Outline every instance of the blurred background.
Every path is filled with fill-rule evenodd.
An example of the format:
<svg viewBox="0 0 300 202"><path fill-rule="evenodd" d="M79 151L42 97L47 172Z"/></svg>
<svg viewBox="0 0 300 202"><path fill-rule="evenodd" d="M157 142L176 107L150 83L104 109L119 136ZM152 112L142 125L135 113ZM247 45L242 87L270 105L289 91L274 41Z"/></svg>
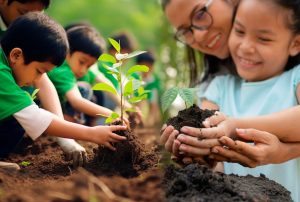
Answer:
<svg viewBox="0 0 300 202"><path fill-rule="evenodd" d="M126 30L134 36L136 44L135 50L147 50L151 49L155 54L156 59L154 72L160 77L161 92L174 86L187 87L189 84L189 73L187 64L185 64L185 50L183 45L175 41L173 35L173 29L168 23L165 17L159 0L53 0L46 12L64 26L72 23L81 22L88 22L98 29L105 39L117 32Z"/></svg>

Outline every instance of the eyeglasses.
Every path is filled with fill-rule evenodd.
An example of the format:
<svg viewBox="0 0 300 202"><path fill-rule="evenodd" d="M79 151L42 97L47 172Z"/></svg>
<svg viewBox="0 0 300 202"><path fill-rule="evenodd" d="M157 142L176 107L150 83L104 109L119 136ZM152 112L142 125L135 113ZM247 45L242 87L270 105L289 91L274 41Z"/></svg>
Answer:
<svg viewBox="0 0 300 202"><path fill-rule="evenodd" d="M198 5L191 13L190 18L191 24L190 26L186 28L179 28L175 34L175 39L185 44L192 44L194 41L194 34L193 29L200 30L206 30L212 25L213 21L213 19L211 15L208 11L208 7L210 6L213 1L214 0L208 0L204 6L200 9L198 9Z"/></svg>

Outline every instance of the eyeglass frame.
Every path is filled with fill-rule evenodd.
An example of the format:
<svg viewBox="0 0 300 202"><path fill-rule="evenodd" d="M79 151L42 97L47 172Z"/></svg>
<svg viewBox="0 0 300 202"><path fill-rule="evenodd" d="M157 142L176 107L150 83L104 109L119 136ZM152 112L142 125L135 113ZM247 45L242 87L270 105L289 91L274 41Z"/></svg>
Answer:
<svg viewBox="0 0 300 202"><path fill-rule="evenodd" d="M197 6L194 8L190 15L190 26L189 26L186 28L182 28L178 29L174 35L174 38L178 41L185 44L189 44L193 43L195 39L194 37L194 33L193 29L196 29L201 31L209 29L210 27L213 23L213 19L212 15L208 12L208 8L211 4L214 1L212 0L208 0L205 4L201 9L197 10L198 8ZM196 13L201 11L205 13L210 17L211 21L209 25L201 27L193 25L193 18L195 14ZM181 36L184 36L183 32L184 33L188 33L186 32L191 32L193 37L193 41L189 43L185 42L187 41L180 40L180 37L178 37L179 33L182 33Z"/></svg>

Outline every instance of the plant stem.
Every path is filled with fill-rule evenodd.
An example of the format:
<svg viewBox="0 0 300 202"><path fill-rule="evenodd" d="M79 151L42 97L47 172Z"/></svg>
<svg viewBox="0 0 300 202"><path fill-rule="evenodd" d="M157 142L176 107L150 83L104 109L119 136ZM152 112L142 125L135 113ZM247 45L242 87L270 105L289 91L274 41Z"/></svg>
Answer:
<svg viewBox="0 0 300 202"><path fill-rule="evenodd" d="M121 102L120 106L121 104L120 108L121 106L121 117L122 125L124 123L123 116L123 107L124 109L123 104L123 91L122 76L122 70L121 72L122 69L120 65L119 69L120 77L120 83L119 81L120 85L120 90Z"/></svg>

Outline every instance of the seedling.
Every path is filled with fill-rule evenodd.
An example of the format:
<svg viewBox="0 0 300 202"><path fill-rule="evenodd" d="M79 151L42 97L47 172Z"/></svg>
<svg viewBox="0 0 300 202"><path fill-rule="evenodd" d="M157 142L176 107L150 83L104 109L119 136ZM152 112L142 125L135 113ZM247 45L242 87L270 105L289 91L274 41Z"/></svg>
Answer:
<svg viewBox="0 0 300 202"><path fill-rule="evenodd" d="M184 88L174 87L169 89L163 94L162 99L162 109L163 113L169 108L174 101L178 95L183 99L185 103L185 107L187 108L191 107L194 103L194 97L195 99L194 92L194 88Z"/></svg>
<svg viewBox="0 0 300 202"><path fill-rule="evenodd" d="M142 80L139 80L132 77L132 74L140 72L148 72L149 68L144 65L135 65L129 68L125 68L122 66L125 61L138 55L146 52L144 51L135 51L131 53L121 53L121 47L120 43L113 39L109 37L109 41L114 48L117 52L115 56L108 54L102 54L98 60L104 63L104 67L109 70L109 73L113 75L117 79L120 88L120 92L113 86L103 83L99 83L94 86L93 89L94 90L106 91L114 94L120 97L121 103L120 102L121 114L113 112L110 117L107 117L105 123L111 123L120 117L123 123L124 112L136 112L135 108L125 108L125 100L132 104L137 103L147 98L147 91L145 91L142 85L143 84Z"/></svg>
<svg viewBox="0 0 300 202"><path fill-rule="evenodd" d="M22 167L26 167L32 164L30 163L32 162L27 161L23 161L18 165L24 166Z"/></svg>
<svg viewBox="0 0 300 202"><path fill-rule="evenodd" d="M39 89L35 89L32 93L33 94L31 94L26 91L25 91L32 100L35 100L37 98L37 94L39 91Z"/></svg>

